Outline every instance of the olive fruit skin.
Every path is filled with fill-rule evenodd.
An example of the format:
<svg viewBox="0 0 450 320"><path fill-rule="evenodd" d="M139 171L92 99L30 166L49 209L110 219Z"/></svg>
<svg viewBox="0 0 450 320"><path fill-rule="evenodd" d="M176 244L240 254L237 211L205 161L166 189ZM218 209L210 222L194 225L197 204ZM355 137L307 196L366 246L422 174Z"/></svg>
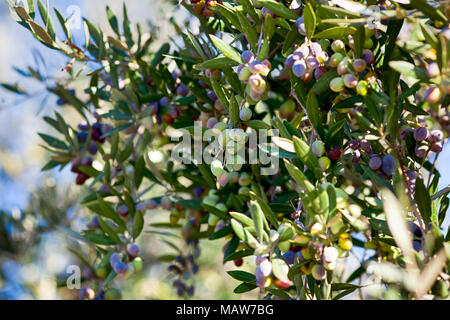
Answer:
<svg viewBox="0 0 450 320"><path fill-rule="evenodd" d="M389 176L392 176L393 172L394 174L395 164L395 158L391 155L387 155L382 158L382 169L385 174Z"/></svg>
<svg viewBox="0 0 450 320"><path fill-rule="evenodd" d="M442 141L443 137L443 132L440 130L432 130L429 135L428 138L429 141L433 143L437 143Z"/></svg>
<svg viewBox="0 0 450 320"><path fill-rule="evenodd" d="M241 56L244 62L244 63L248 64L254 61L255 57L253 53L250 51L247 50L242 52Z"/></svg>
<svg viewBox="0 0 450 320"><path fill-rule="evenodd" d="M423 127L420 127L415 130L414 131L413 136L416 141L419 142L426 140L429 136L429 132L427 128Z"/></svg>
<svg viewBox="0 0 450 320"><path fill-rule="evenodd" d="M340 77L335 77L337 78L332 79L330 83L330 89L335 92L340 92L344 90L345 86L344 80Z"/></svg>
<svg viewBox="0 0 450 320"><path fill-rule="evenodd" d="M311 151L317 156L315 157L321 157L325 152L325 146L323 142L319 141L315 141L312 145L311 147Z"/></svg>
<svg viewBox="0 0 450 320"><path fill-rule="evenodd" d="M322 265L318 264L317 264L312 267L311 273L315 280L319 280L320 281L325 279L327 274L327 272L325 268Z"/></svg>
<svg viewBox="0 0 450 320"><path fill-rule="evenodd" d="M139 255L140 249L138 245L131 243L127 245L127 253L132 257L137 257Z"/></svg>

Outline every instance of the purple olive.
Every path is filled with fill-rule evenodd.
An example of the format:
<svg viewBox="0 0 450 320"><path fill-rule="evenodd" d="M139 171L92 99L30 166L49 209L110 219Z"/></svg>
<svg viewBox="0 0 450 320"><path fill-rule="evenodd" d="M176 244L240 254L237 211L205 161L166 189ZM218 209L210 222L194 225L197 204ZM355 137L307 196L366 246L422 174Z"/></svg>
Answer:
<svg viewBox="0 0 450 320"><path fill-rule="evenodd" d="M424 145L420 145L422 146L416 146L415 149L415 155L419 158L425 158L428 152L428 146Z"/></svg>
<svg viewBox="0 0 450 320"><path fill-rule="evenodd" d="M384 173L388 176L392 176L393 172L394 174L395 164L395 158L391 155L387 155L382 158L382 169Z"/></svg>
<svg viewBox="0 0 450 320"><path fill-rule="evenodd" d="M132 257L137 257L139 254L140 249L138 245L131 243L127 245L127 253Z"/></svg>
<svg viewBox="0 0 450 320"><path fill-rule="evenodd" d="M295 61L294 59L294 55L292 54L291 54L286 58L284 66L289 69L292 68L293 65Z"/></svg>
<svg viewBox="0 0 450 320"><path fill-rule="evenodd" d="M98 149L96 142L92 141L91 142L88 148L88 152L93 155L95 155L97 153Z"/></svg>
<svg viewBox="0 0 450 320"><path fill-rule="evenodd" d="M363 138L360 142L360 146L362 150L366 152L367 154L371 154L372 153L372 149L371 144L368 140L364 139Z"/></svg>
<svg viewBox="0 0 450 320"><path fill-rule="evenodd" d="M295 259L296 255L296 253L292 251L288 251L283 254L283 257L288 264L294 264Z"/></svg>
<svg viewBox="0 0 450 320"><path fill-rule="evenodd" d="M415 171L411 170L407 170L406 173L406 174L408 178L410 183L414 184L416 181L417 175Z"/></svg>
<svg viewBox="0 0 450 320"><path fill-rule="evenodd" d="M368 49L364 49L362 54L362 58L366 63L368 65L372 64L374 61L374 55L372 51Z"/></svg>
<svg viewBox="0 0 450 320"><path fill-rule="evenodd" d="M83 131L76 133L76 136L79 142L80 143L82 144L86 142L87 141L88 133L84 131Z"/></svg>
<svg viewBox="0 0 450 320"><path fill-rule="evenodd" d="M189 93L189 88L186 86L182 84L178 86L177 90L177 94L181 96L187 96Z"/></svg>
<svg viewBox="0 0 450 320"><path fill-rule="evenodd" d="M254 61L255 58L254 54L250 51L247 50L242 52L241 56L245 64L248 64Z"/></svg>
<svg viewBox="0 0 450 320"><path fill-rule="evenodd" d="M128 215L128 207L126 205L122 205L118 207L117 211L120 216L125 217Z"/></svg>
<svg viewBox="0 0 450 320"><path fill-rule="evenodd" d="M418 142L422 141L427 139L429 135L429 132L427 128L423 127L420 127L415 130L413 135L415 140Z"/></svg>
<svg viewBox="0 0 450 320"><path fill-rule="evenodd" d="M433 144L431 148L431 151L434 152L438 153L442 151L443 148L442 143L438 142L438 143Z"/></svg>
<svg viewBox="0 0 450 320"><path fill-rule="evenodd" d="M306 64L310 69L315 69L319 67L320 65L319 61L315 57L311 56L309 56L305 58Z"/></svg>
<svg viewBox="0 0 450 320"><path fill-rule="evenodd" d="M111 267L113 267L117 264L116 263L120 262L122 258L121 254L117 253L113 253L110 258L110 263Z"/></svg>
<svg viewBox="0 0 450 320"><path fill-rule="evenodd" d="M370 158L369 163L369 167L373 170L377 170L382 166L382 162L381 158L377 155L372 155Z"/></svg>
<svg viewBox="0 0 450 320"><path fill-rule="evenodd" d="M304 60L298 60L296 61L295 61L292 67L293 74L297 77L301 78L302 77L305 75L307 69L306 64Z"/></svg>
<svg viewBox="0 0 450 320"><path fill-rule="evenodd" d="M358 139L354 139L354 140L349 141L349 147L354 150L355 150L359 149L360 145L360 141Z"/></svg>
<svg viewBox="0 0 450 320"><path fill-rule="evenodd" d="M305 24L303 18L304 17L301 17L297 19L296 22L297 29L300 34L304 36L306 35L306 31Z"/></svg>
<svg viewBox="0 0 450 320"><path fill-rule="evenodd" d="M123 274L127 272L129 268L128 264L125 263L121 261L120 261L116 263L115 263L113 267L115 273L119 274Z"/></svg>
<svg viewBox="0 0 450 320"><path fill-rule="evenodd" d="M429 135L428 140L433 143L441 142L443 138L443 132L440 130L432 130Z"/></svg>
<svg viewBox="0 0 450 320"><path fill-rule="evenodd" d="M429 64L426 71L427 71L427 73L428 77L433 78L438 77L440 75L440 71L439 66L436 62L433 62Z"/></svg>

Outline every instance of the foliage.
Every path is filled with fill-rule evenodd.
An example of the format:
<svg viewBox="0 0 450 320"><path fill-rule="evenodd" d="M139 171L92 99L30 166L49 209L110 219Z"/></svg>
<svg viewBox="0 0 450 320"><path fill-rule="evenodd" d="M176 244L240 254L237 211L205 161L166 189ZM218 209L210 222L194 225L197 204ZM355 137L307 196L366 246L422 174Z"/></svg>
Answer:
<svg viewBox="0 0 450 320"><path fill-rule="evenodd" d="M170 261L169 271L177 275L174 286L180 296L192 296L195 290L183 280L198 271L199 242L227 238L223 262L232 261L239 267L244 257L256 256L256 272L230 271L228 275L242 282L233 292L240 293L258 289L265 298L298 299L340 299L363 287L354 280L369 275L370 285L383 283L388 289L373 293L376 298L448 298L449 281L450 233L444 234L440 228L448 211L450 188L438 190L440 174L429 154L439 154L449 134L449 4L433 7L424 1L391 1L389 5L372 6L377 1L303 1L298 8L289 1L258 0L220 1L182 1L181 5L200 21L200 31L197 35L172 20L180 38L153 50L154 36L145 37L140 26L133 27L125 9L121 22L108 7L107 14L114 35L108 35L85 18L86 44L73 43L64 17L56 11L65 39L58 39L46 7L38 0L37 10L32 0L25 7L11 3L12 16L43 44L66 55L70 60L65 69L73 79L86 76L89 80L82 97L62 83L47 89L60 98L60 103L74 108L84 121L75 126L58 113L44 120L60 133L56 136L40 133L51 158L43 170L68 166L77 174L76 183L82 185L88 182L88 192L82 202L95 216L81 237L94 245L102 258L98 265L90 266L95 272L80 292L80 298L118 298L117 291L110 288L118 276L129 278L143 267L139 249L134 243L143 231L161 233L165 229L179 229L186 245L179 247L166 239L178 254L162 256L162 261ZM195 121L200 121L202 130L213 129L225 143L226 161L216 159L211 163L180 163L173 160L170 131L183 129L195 136ZM279 160L279 168L274 175L261 175L262 164L232 163L236 150L249 149L251 130L277 129L281 136L258 146L259 150ZM352 247L372 249L359 268L345 280L338 265L352 252ZM144 220L158 205L169 212L167 220L148 226ZM147 194L155 185L165 189L165 197L149 198ZM409 38L400 37L402 26L411 29ZM36 21L37 11L45 23L40 26ZM5 84L5 88L20 94L13 86ZM203 141L199 148L203 151L210 141ZM77 63L84 64L75 73Z"/></svg>

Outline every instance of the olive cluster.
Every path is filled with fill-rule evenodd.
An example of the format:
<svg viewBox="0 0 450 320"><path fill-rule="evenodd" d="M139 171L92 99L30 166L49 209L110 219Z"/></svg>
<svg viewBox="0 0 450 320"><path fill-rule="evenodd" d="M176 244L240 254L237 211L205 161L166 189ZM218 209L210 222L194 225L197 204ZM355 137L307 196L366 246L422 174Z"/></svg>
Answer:
<svg viewBox="0 0 450 320"><path fill-rule="evenodd" d="M271 64L269 60L265 60L261 62L256 59L254 54L250 51L244 51L241 55L244 64L240 64L237 69L238 76L241 81L246 84L245 91L247 95L248 101L253 104L259 101L264 98L264 94L268 91L266 78L270 72L271 68ZM242 121L246 121L251 118L251 114L250 110L246 111L241 110L241 118L246 119Z"/></svg>
<svg viewBox="0 0 450 320"><path fill-rule="evenodd" d="M185 249L188 253L185 255L181 254L175 257L174 263L168 266L168 271L174 273L176 277L172 285L176 288L178 296L182 297L186 294L189 296L193 296L195 287L191 284L190 286L186 284L186 281L190 280L193 275L197 274L199 269L198 265L195 260L198 259L201 253L199 246L199 241L196 239L186 239L187 248L186 246Z"/></svg>
<svg viewBox="0 0 450 320"><path fill-rule="evenodd" d="M80 146L80 151L76 157L71 161L71 171L77 174L76 181L76 185L83 185L90 176L82 171L79 166L84 166L88 167L92 166L93 160L91 156L85 154L95 155L98 151L98 144L103 144L106 140L106 138L102 136L111 129L111 126L107 124L102 124L97 117L97 121L90 125L86 122L82 122L77 125L79 130L76 134L76 138Z"/></svg>

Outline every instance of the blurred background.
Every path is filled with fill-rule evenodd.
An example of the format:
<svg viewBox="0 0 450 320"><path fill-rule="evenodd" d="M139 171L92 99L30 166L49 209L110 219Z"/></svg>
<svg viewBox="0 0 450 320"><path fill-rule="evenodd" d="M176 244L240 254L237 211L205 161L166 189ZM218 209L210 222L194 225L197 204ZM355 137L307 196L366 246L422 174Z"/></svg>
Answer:
<svg viewBox="0 0 450 320"><path fill-rule="evenodd" d="M57 275L66 275L68 265L80 264L80 260L69 251L70 247L81 245L66 229L82 230L89 220L89 213L78 206L84 189L73 184L74 177L69 168L40 172L48 159L48 153L38 145L42 142L36 132L52 132L51 128L42 120L43 116L52 114L55 110L62 114L68 123L76 123L77 117L69 108L57 104L56 97L48 94L43 84L21 75L14 70L20 69L23 75L30 75L29 65L50 82L68 76L60 70L69 62L67 58L43 46L34 39L32 35L11 18L7 1L0 1L0 83L18 83L20 87L26 88L28 95L14 95L0 87L0 299L72 299L78 296L77 290L57 289ZM123 299L179 299L168 278L167 264L158 260L159 256L170 253L172 249L153 234L146 233L138 240L143 252L145 268L140 276L124 282L117 281L115 286L123 290ZM257 299L256 291L241 295L234 294L233 289L239 283L225 273L234 267L232 261L222 266L222 250L225 240L221 239L201 244L200 272L192 280L196 288L194 299ZM168 22L169 18L182 19L186 13L162 0L126 0L128 15L133 23L140 22L144 30L150 31L149 22L157 28L159 43L168 41L173 32ZM55 7L65 16L80 14L101 27L108 34L112 33L106 17L105 8L107 4L122 19L122 1L104 0L89 1L85 0L48 0L49 8ZM450 149L447 145L438 160L438 168L444 176L441 180L441 187L450 184L450 171L447 166L450 159ZM154 212L146 222L167 221L167 212ZM75 43L83 43L84 35L81 24L79 30L73 29ZM83 94L83 81L73 84L78 96ZM254 270L254 262L245 260L243 270ZM355 260L347 265L345 274L349 275L357 264ZM360 259L365 252L355 252L353 259ZM153 190L155 196L161 195L161 190ZM87 258L91 255L95 256L95 252L87 252ZM52 19L56 19L52 10Z"/></svg>

